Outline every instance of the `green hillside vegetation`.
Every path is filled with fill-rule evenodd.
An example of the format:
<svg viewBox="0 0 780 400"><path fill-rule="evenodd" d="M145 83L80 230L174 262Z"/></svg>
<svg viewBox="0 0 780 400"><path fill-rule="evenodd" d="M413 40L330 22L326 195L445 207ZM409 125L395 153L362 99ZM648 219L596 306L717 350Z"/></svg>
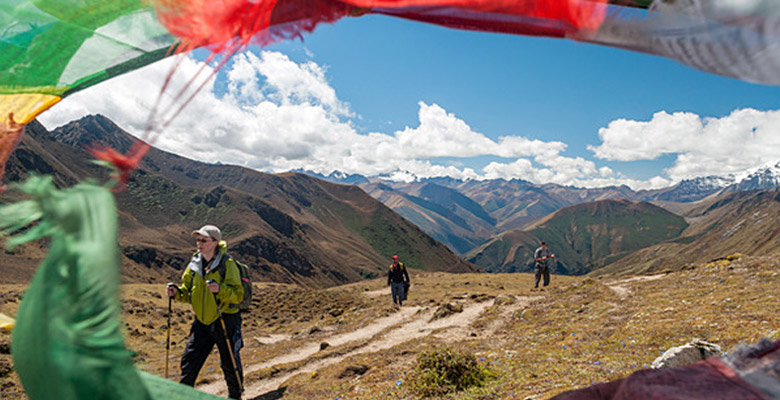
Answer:
<svg viewBox="0 0 780 400"><path fill-rule="evenodd" d="M532 271L533 267L533 253L542 241L547 242L553 253L557 256L555 270L564 274L584 274L605 266L637 250L678 237L688 225L683 218L649 203L612 200L604 200L564 208L539 221L530 227L523 230L524 234L513 231L502 235L466 256L469 260L492 272Z"/></svg>
<svg viewBox="0 0 780 400"><path fill-rule="evenodd" d="M683 214L691 223L681 234L679 238L642 249L623 258L594 273L613 275L634 274L667 270L677 270L689 264L704 263L723 258L733 253L752 255L771 254L780 251L780 227L777 223L777 217L780 213L780 189L764 191L744 192L735 192L724 194L708 201L697 203L687 208Z"/></svg>

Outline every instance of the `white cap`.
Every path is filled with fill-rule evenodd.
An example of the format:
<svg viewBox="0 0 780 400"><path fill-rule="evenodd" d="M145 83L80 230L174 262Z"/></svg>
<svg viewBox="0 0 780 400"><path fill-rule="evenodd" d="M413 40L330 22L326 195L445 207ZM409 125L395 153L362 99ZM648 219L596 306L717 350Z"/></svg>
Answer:
<svg viewBox="0 0 780 400"><path fill-rule="evenodd" d="M217 241L221 241L222 237L220 230L216 226L210 225L205 225L199 229L192 232L192 236L199 235L209 237Z"/></svg>

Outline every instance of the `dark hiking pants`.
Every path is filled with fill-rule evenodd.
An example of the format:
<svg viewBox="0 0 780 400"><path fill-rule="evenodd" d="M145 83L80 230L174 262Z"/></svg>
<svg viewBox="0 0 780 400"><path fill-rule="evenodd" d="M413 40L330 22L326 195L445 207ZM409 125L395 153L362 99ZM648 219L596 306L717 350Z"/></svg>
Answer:
<svg viewBox="0 0 780 400"><path fill-rule="evenodd" d="M404 282L395 283L394 281L391 285L391 290L393 302L394 304L401 305L404 297Z"/></svg>
<svg viewBox="0 0 780 400"><path fill-rule="evenodd" d="M550 281L550 273L548 265L537 265L535 268L535 284L534 288L538 288L540 280L541 280L542 276L544 277L543 286L548 286Z"/></svg>
<svg viewBox="0 0 780 400"><path fill-rule="evenodd" d="M228 388L229 398L238 399L241 394L241 387L235 373L221 323L219 319L207 326L196 319L193 323L181 361L181 376L180 383L193 387L200 370L216 343L220 356L220 364ZM240 313L222 315L231 341L231 345L234 350L235 361L239 372L238 376L243 382L243 374L239 352L243 345L241 334L241 316Z"/></svg>

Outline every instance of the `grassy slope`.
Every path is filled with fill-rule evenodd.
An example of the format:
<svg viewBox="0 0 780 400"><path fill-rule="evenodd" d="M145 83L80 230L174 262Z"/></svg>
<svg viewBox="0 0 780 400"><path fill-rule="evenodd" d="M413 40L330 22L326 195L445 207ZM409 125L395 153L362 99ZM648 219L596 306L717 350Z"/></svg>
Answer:
<svg viewBox="0 0 780 400"><path fill-rule="evenodd" d="M776 217L780 211L780 190L728 193L709 200L689 206L683 215L692 223L678 239L648 247L632 254L594 273L594 275L604 274L608 276L643 273L670 269L675 270L690 263L702 263L721 258L733 253L752 255L770 254L780 251L780 229Z"/></svg>
<svg viewBox="0 0 780 400"><path fill-rule="evenodd" d="M554 276L552 287L544 292L529 292L532 277L528 274L479 274L413 273L414 290L410 295L410 306L434 307L445 302L468 302L470 297L482 294L493 296L506 293L518 296L533 296L527 306L515 308L511 305L492 306L467 330L472 333L451 339L454 346L474 353L495 375L486 386L448 397L452 399L493 399L534 397L547 398L559 392L625 376L650 364L664 350L698 338L715 343L730 351L738 344L778 335L780 313L778 255L701 265L652 280L637 280L621 283L629 292L624 298L608 286L609 281L583 277ZM343 332L351 331L391 313L388 296L368 297L362 293L385 287L382 278L324 290L304 290L291 285L257 284L256 310L245 319L244 332L246 347L242 353L245 364L261 362L308 343L326 341L322 332L312 332L313 328ZM354 356L311 374L298 374L284 383L283 399L357 398L413 398L405 385L417 354L445 341L432 335L384 350ZM166 300L161 297L162 285L127 285L123 289L129 346L138 352L138 368L162 375L164 357ZM178 363L191 314L184 304L174 306L170 376L178 375ZM2 311L14 315L21 292L20 286L0 286L5 304ZM13 373L0 379L5 399L23 398ZM216 356L210 358L202 373L201 382L222 380ZM283 373L296 365L283 365L250 373L248 381ZM347 367L361 364L370 367L362 376L338 377ZM289 340L264 346L258 342L269 334L289 334ZM323 357L348 350L349 344L331 347L313 357ZM11 357L0 353L0 364L9 362ZM9 341L8 335L2 334L0 341Z"/></svg>
<svg viewBox="0 0 780 400"><path fill-rule="evenodd" d="M687 225L682 218L649 203L607 200L568 207L560 210L538 222L524 231L511 231L499 236L493 241L466 255L469 260L491 272L531 271L533 253L540 241L546 241L557 257L557 271L569 274L582 274L604 266L628 253L678 236Z"/></svg>

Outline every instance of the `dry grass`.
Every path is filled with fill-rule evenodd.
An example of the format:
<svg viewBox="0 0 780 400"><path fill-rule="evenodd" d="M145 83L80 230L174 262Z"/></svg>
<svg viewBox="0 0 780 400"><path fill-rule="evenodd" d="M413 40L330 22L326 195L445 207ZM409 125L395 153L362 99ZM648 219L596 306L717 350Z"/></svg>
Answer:
<svg viewBox="0 0 780 400"><path fill-rule="evenodd" d="M384 351L359 353L311 373L299 373L282 384L282 388L263 398L294 399L414 399L408 383L418 353L446 344L474 354L493 375L483 386L441 398L456 399L546 398L563 391L586 386L592 383L620 378L649 365L662 351L698 338L718 344L727 351L739 344L775 336L780 316L778 257L736 257L667 274L656 280L611 281L580 277L554 276L552 287L542 292L530 292L533 276L526 274L477 274L415 273L408 306L432 308L448 302L470 303L508 293L525 301L491 306L459 337L431 335L404 342ZM371 297L364 294L386 288L382 278L325 290L305 290L291 285L257 284L255 309L244 322L245 349L241 352L245 366L261 363L311 343L321 343L332 335L353 331L391 313L389 293ZM124 285L123 294L128 346L137 352L139 369L163 375L167 302L161 285ZM313 360L322 360L349 353L366 343L361 342L329 347L305 360L256 371L247 375L247 383L293 371ZM178 363L192 316L186 304L174 304L170 377L179 376ZM22 286L3 285L4 313L14 315ZM23 398L13 372L0 380L4 398ZM222 380L216 356L211 356L200 376L201 383ZM261 344L270 334L283 340L273 343ZM609 287L618 283L629 291L623 293ZM0 360L11 360L9 355L0 354Z"/></svg>

